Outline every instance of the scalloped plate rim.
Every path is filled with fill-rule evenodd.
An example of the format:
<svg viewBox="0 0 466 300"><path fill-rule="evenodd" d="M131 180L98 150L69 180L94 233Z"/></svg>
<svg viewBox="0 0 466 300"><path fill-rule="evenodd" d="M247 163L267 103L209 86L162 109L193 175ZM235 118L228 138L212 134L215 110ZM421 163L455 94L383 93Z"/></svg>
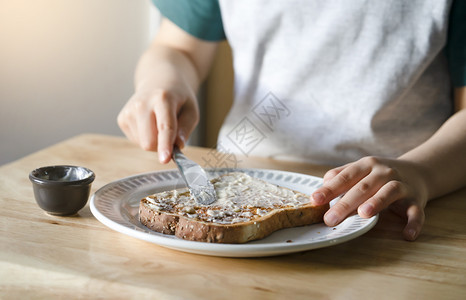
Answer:
<svg viewBox="0 0 466 300"><path fill-rule="evenodd" d="M177 169L169 169L136 174L113 181L101 187L91 196L90 207L92 214L104 225L120 233L164 247L180 251L205 255L228 257L256 257L282 255L321 248L336 245L357 238L374 227L378 219L378 215L368 219L363 219L356 215L351 216L337 226L330 228L321 223L311 225L280 230L263 239L243 244L230 244L208 243L183 240L172 235L167 235L152 231L148 229L138 221L133 223L123 217L124 212L122 207L132 200L128 197L117 197L116 202L104 204L116 215L112 215L98 207L102 205L102 193L107 193L117 186L120 190L123 183L133 185L132 181L143 178L146 182L148 177L164 174L168 176L178 174L177 180L181 180ZM206 168L208 175L212 176L231 171L238 171L253 174L261 173L268 176L277 176L281 178L285 176L298 176L306 178L311 182L318 182L317 186L322 183L322 178L310 175L287 171L252 168ZM315 230L307 239L289 241L269 242L279 234L284 235L287 231L291 233L299 231L303 231ZM149 189L148 185L153 184L153 188L163 190L164 186L173 186L173 183L147 182L142 185L145 189ZM268 178L267 180L288 187L294 188L299 191L303 191L303 185L296 188L297 182L288 183L280 180L272 180ZM328 232L332 230L324 239L325 233L317 237L315 232L320 233L324 231ZM135 194L138 189L129 191L129 195ZM345 233L338 234L340 229ZM133 212L130 217L136 217ZM117 221L114 217L121 218ZM336 200L332 200L332 206ZM352 231L347 229L353 227ZM298 234L298 238L302 236Z"/></svg>

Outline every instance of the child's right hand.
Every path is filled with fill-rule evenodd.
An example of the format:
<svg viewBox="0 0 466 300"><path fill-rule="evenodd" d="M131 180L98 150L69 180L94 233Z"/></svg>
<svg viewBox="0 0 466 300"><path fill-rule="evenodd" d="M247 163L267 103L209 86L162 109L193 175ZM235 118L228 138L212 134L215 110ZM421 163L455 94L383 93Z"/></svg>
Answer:
<svg viewBox="0 0 466 300"><path fill-rule="evenodd" d="M153 151L157 151L161 163L169 163L174 143L177 144L181 149L199 121L199 111L194 92L189 91L187 87L183 88L178 85L178 90L174 90L157 88L137 90L120 112L118 119L118 124L126 136L145 150Z"/></svg>
<svg viewBox="0 0 466 300"><path fill-rule="evenodd" d="M196 98L196 91L200 83L206 77L219 43L200 40L185 32L167 19L163 19L156 37L152 44L139 61L135 76L136 91L121 111L118 117L118 124L127 137L145 150L157 151L161 163L169 163L174 143L182 148L199 121L199 110Z"/></svg>

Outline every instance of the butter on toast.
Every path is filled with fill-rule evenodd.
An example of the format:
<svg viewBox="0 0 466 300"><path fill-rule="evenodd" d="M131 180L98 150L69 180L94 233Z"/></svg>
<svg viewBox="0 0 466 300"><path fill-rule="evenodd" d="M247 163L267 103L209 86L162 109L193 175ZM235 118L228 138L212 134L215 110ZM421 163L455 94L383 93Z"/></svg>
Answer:
<svg viewBox="0 0 466 300"><path fill-rule="evenodd" d="M329 205L313 206L308 195L269 183L240 172L234 172L223 175L212 180L217 196L217 201L207 206L198 204L192 196L187 188L159 193L144 198L140 201L139 216L141 223L150 229L165 234L170 234L186 240L221 243L242 243L263 238L280 229L308 225L322 221Z"/></svg>

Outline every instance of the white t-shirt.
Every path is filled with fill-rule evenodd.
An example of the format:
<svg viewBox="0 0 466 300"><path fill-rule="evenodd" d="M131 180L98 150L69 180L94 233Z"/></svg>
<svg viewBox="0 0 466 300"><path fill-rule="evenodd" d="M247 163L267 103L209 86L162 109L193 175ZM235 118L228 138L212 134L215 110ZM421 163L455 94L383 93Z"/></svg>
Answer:
<svg viewBox="0 0 466 300"><path fill-rule="evenodd" d="M443 49L446 42L450 1L427 0L391 1L335 0L323 1L290 0L284 1L248 0L219 0L225 32L233 51L235 75L235 101L220 132L218 145L220 150L248 155L335 165L346 163L368 155L396 157L417 146L429 138L452 113L451 86Z"/></svg>

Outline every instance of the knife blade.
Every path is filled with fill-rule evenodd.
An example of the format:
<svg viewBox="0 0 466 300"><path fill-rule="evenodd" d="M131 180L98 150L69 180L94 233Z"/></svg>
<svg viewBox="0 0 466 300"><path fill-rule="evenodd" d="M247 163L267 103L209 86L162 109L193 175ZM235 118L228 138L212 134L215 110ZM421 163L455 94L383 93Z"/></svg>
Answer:
<svg viewBox="0 0 466 300"><path fill-rule="evenodd" d="M181 176L187 185L189 190L191 194L197 202L203 205L207 205L211 204L217 200L216 192L213 185L208 178L206 172L200 165L193 161L187 158L181 151L178 146L174 146L172 157L173 160L177 166L181 174Z"/></svg>

